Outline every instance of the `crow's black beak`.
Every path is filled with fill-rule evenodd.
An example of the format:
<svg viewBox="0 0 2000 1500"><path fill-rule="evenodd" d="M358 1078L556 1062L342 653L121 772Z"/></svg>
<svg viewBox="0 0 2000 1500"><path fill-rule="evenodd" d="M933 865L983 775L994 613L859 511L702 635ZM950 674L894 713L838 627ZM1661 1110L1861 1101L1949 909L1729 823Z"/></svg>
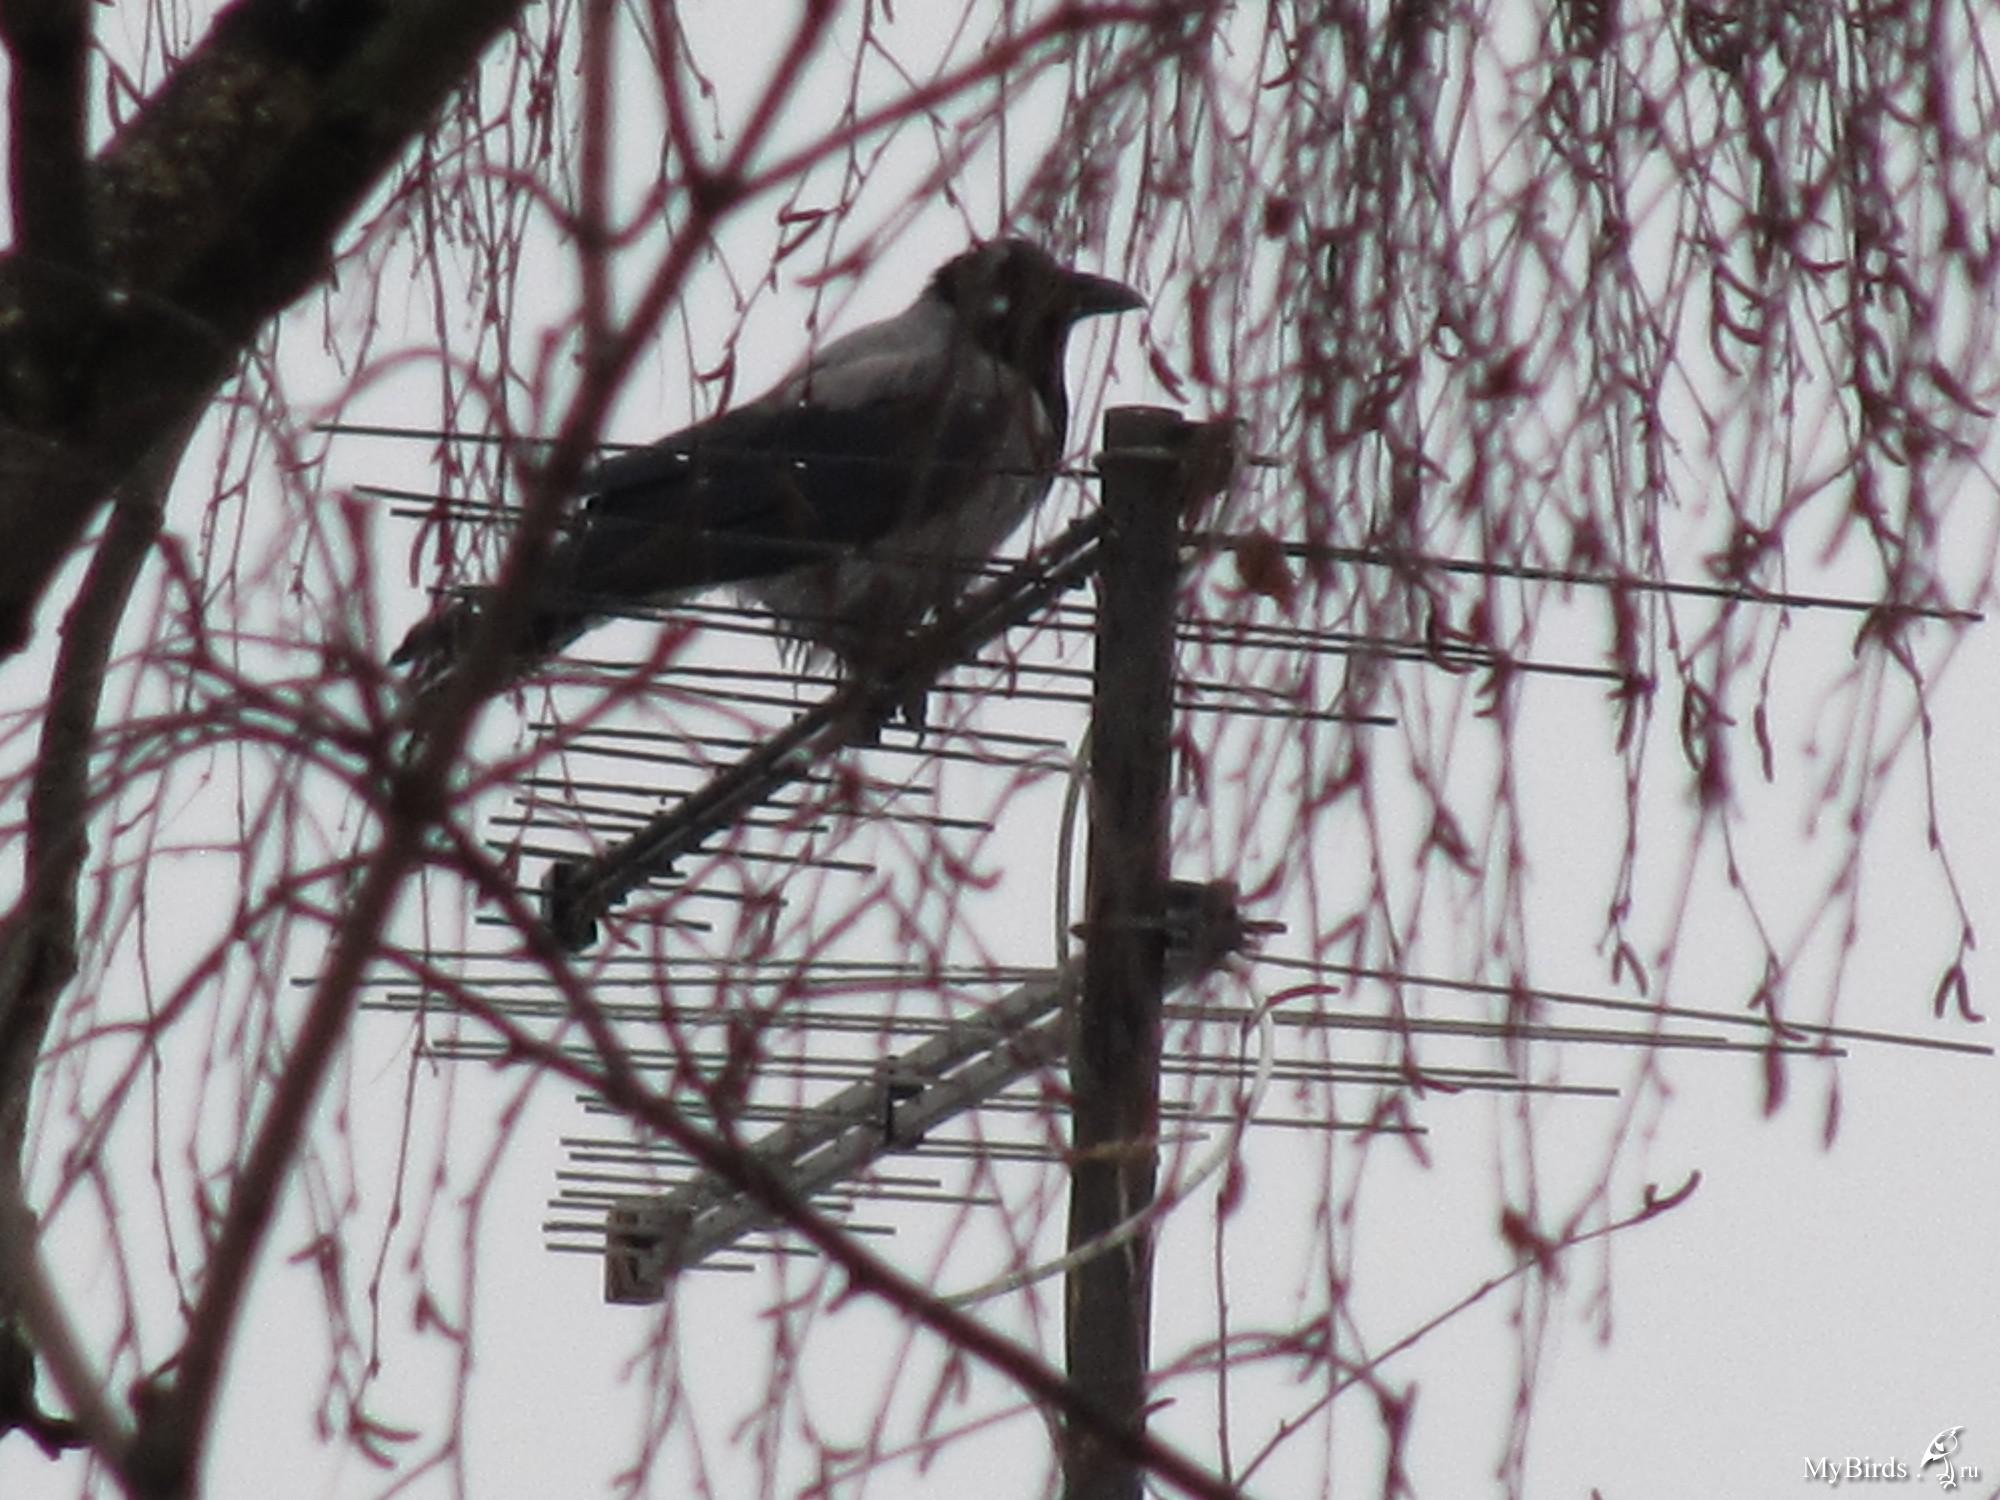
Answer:
<svg viewBox="0 0 2000 1500"><path fill-rule="evenodd" d="M1069 301L1072 319L1078 319L1138 309L1146 306L1146 300L1130 287L1108 278L1072 271L1067 274Z"/></svg>

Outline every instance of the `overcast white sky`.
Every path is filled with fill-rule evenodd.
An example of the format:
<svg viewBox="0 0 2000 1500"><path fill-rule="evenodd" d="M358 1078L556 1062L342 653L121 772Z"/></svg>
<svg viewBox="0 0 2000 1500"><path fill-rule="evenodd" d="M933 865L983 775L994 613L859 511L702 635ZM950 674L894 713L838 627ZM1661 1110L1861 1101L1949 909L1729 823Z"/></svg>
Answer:
<svg viewBox="0 0 2000 1500"><path fill-rule="evenodd" d="M1993 1059L1856 1044L1839 1066L1796 1060L1784 1109L1763 1117L1761 1067L1748 1054L1675 1053L1649 1081L1629 1050L1536 1047L1532 1075L1623 1087L1637 1109L1614 1176L1613 1213L1636 1208L1643 1183L1703 1182L1674 1213L1572 1256L1530 1348L1533 1404L1524 1492L1532 1496L1769 1497L1810 1490L1809 1460L1901 1460L1912 1476L1867 1487L1904 1493L1932 1437L1961 1424L1969 1494L2000 1494L1999 1077ZM457 1374L451 1342L412 1327L412 1239L452 1321L477 1308L463 1455L411 1481L406 1494L607 1494L640 1453L658 1314L600 1304L596 1263L545 1251L540 1225L567 1137L594 1130L567 1090L523 1082L476 1065L408 1070L405 1023L369 1015L327 1114L324 1159L307 1174L257 1287L217 1436L208 1492L219 1497L383 1494L399 1477L323 1442L312 1425L328 1355L316 1268L291 1258L308 1237L307 1200L341 1204L357 1248L343 1295L359 1309L407 1118L417 1175L442 1160L446 1186L405 1190L416 1220L387 1250L381 1315L389 1357L370 1409L383 1424L435 1433ZM1311 1210L1326 1194L1352 1205L1353 1336L1379 1351L1511 1264L1495 1228L1503 1188L1517 1202L1530 1138L1538 1189L1557 1218L1598 1175L1624 1103L1571 1097L1535 1105L1530 1136L1509 1097L1472 1093L1419 1100L1425 1164L1390 1142L1365 1153L1298 1132L1253 1129L1244 1151L1250 1191L1219 1252L1235 1327L1285 1322L1323 1296ZM1613 862L1621 769L1600 684L1533 681L1524 690L1514 761L1530 837L1534 979L1556 988L1610 991L1597 939ZM674 1305L671 1360L691 1404L640 1487L656 1495L753 1493L758 1430L740 1426L772 1379L771 1274L690 1277ZM1383 1365L1384 1382L1418 1390L1408 1461L1418 1495L1493 1494L1537 1306L1514 1283ZM1824 888L1805 826L1833 751L1826 728L1852 642L1851 623L1802 614L1789 626L1772 710L1778 774L1767 789L1746 773L1732 823L1742 866L1782 932ZM1866 921L1843 978L1839 1023L1965 1041L1986 1033L1929 1013L1937 951L1954 920L1924 840L1915 760L1898 773L1863 870ZM1980 936L2000 913L2000 799L1991 774L2000 645L1990 624L1972 631L1933 701L1937 803ZM900 1378L897 1430L909 1430L935 1376L935 1352L867 1303L846 1303L806 1317L797 1401L782 1412L782 1442L861 1440L884 1381ZM1638 898L1662 923L1688 893L1668 996L1681 1006L1740 1009L1752 954L1712 839L1690 873L1672 860L1643 866ZM1046 957L1057 781L1049 777L1012 800L980 857L1001 883L969 911L970 933L1006 962ZM922 1466L907 1460L834 1488L837 1496L1040 1495L1049 1470L1047 1429L1020 1412ZM1212 1188L1176 1209L1160 1242L1156 1352L1167 1361L1213 1333L1217 1260ZM1248 1487L1259 1497L1317 1493L1325 1464L1338 1494L1378 1492L1381 1443L1373 1397L1358 1389L1335 1403L1322 1440L1296 1441ZM966 233L957 212L937 205L830 314L835 331L892 311ZM885 1209L902 1231L882 1252L954 1291L1004 1260L997 1225L975 1216L947 1251L942 1210ZM1073 346L1079 448L1115 351L1108 402L1165 402L1129 320ZM806 294L784 276L751 307L738 393L751 394L806 352ZM619 404L613 435L641 440L689 416L681 347L670 342ZM1277 1364L1245 1373L1232 1396L1231 1442L1239 1465L1301 1401L1289 1371ZM1240 810L1187 823L1179 874L1227 874L1253 836L1280 848L1289 833ZM85 1321L116 1317L115 1272L80 1222L52 1239L58 1273ZM1476 788L1492 757L1466 723L1461 687L1402 668L1437 718L1408 732L1463 735L1452 773ZM430 484L417 448L336 442L328 483ZM0 1445L0 1496L63 1495L90 1488L75 1460L50 1465L19 1441ZM1176 1383L1156 1430L1214 1462L1213 1382ZM1547 659L1590 661L1604 637L1588 606L1549 606L1536 647ZM1060 1291L991 1307L994 1322L1060 1358ZM1445 973L1476 931L1440 892L1436 939L1410 966ZM997 703L985 722L1076 742L1077 714ZM340 380L294 336L284 377L305 410ZM380 386L353 416L423 421L421 376ZM738 316L713 276L684 311L699 346ZM192 842L227 798L226 788L190 791L176 830ZM1974 1002L1991 1014L2000 986L1990 941L1968 964ZM1218 994L1267 997L1299 976L1251 965ZM1362 837L1350 818L1324 827L1316 865L1338 867ZM1795 1014L1819 1021L1824 952L1801 963ZM1159 296L1149 336L1170 348L1185 288L1147 286ZM1667 775L1645 805L1664 828L1689 815L1685 791ZM1000 784L955 772L946 784L978 810L999 804ZM966 1418L1014 1404L999 1381L974 1375ZM422 609L419 590L394 588L381 606L391 634ZM1357 1032L1327 1044L1343 1060L1383 1057L1379 1037ZM1294 896L1270 952L1293 955L1305 924ZM980 178L967 194L975 229L988 231L996 187ZM205 474L177 499L176 527L195 531ZM551 304L568 298L569 260L547 247ZM146 1193L135 1185L124 1227L144 1254ZM519 722L510 703L493 710L489 743L507 745ZM157 899L201 904L203 886L179 876ZM1838 1088L1841 1127L1830 1149L1820 1139L1829 1093ZM794 1494L808 1478L787 1461L765 1493ZM1342 1084L1341 1115L1365 1113L1372 1091ZM141 1185L149 1165L135 1125L127 1171ZM1005 1179L1026 1199L1050 1178L1023 1170ZM1440 1015L1482 1014L1473 1002L1430 996ZM1672 724L1659 725L1654 766L1672 764ZM886 166L878 213L904 192ZM407 534L384 533L383 554L399 564ZM1317 893L1335 910L1353 871ZM1336 1002L1379 1011L1379 989ZM766 661L762 641L727 653Z"/></svg>

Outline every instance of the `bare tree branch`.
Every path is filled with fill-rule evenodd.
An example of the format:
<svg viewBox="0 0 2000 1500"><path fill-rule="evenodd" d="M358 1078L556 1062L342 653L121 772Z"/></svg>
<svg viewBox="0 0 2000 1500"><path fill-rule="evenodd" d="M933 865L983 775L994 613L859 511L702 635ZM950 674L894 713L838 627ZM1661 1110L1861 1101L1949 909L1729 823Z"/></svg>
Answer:
<svg viewBox="0 0 2000 1500"><path fill-rule="evenodd" d="M183 443L166 442L118 499L85 581L64 622L28 802L23 894L0 932L0 1222L0 1342L47 1352L64 1396L102 1452L115 1455L123 1439L59 1317L36 1264L33 1214L25 1198L23 1153L35 1072L57 1003L78 965L78 890L89 852L89 774L107 663L135 583L153 546ZM27 1426L37 1417L32 1354L24 1360L0 1359L0 1415Z"/></svg>

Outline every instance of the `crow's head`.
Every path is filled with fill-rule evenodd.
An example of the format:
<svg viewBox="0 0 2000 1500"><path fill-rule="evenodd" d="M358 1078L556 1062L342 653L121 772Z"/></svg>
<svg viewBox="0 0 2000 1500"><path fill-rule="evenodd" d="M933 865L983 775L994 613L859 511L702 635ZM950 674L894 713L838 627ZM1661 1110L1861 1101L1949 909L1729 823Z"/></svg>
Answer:
<svg viewBox="0 0 2000 1500"><path fill-rule="evenodd" d="M953 308L962 325L993 352L1006 358L1033 333L1060 335L1080 319L1144 307L1144 298L1122 283L1064 267L1032 242L1009 237L977 246L946 263L932 276L931 293Z"/></svg>
<svg viewBox="0 0 2000 1500"><path fill-rule="evenodd" d="M949 261L934 274L928 294L949 306L964 335L986 352L1017 367L1037 385L1059 434L1066 425L1067 401L1063 383L1063 356L1068 330L1081 319L1144 307L1144 299L1130 287L1110 279L1066 268L1031 242L1010 237L981 244Z"/></svg>

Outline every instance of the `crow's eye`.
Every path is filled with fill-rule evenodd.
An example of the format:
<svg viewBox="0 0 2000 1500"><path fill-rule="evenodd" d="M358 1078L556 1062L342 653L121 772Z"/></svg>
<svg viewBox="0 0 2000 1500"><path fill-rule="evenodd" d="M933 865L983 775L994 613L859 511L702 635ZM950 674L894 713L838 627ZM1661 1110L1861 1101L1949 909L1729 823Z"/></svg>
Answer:
<svg viewBox="0 0 2000 1500"><path fill-rule="evenodd" d="M1003 290L997 290L989 294L986 303L987 315L996 321L1003 321L1011 311L1012 301L1011 294Z"/></svg>

